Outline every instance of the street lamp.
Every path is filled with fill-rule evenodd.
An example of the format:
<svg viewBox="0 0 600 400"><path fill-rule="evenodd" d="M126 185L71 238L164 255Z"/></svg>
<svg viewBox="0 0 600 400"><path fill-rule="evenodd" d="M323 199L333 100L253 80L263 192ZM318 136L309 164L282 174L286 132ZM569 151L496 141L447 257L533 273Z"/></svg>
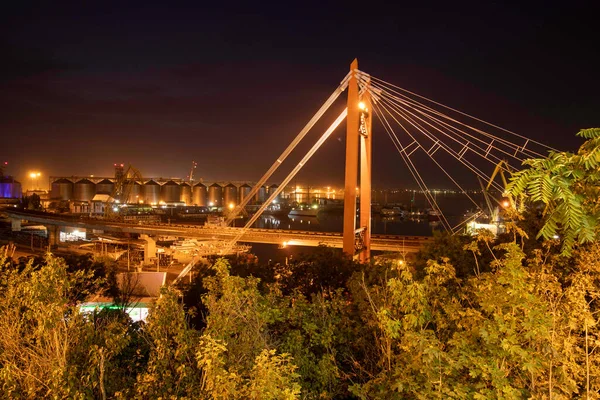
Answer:
<svg viewBox="0 0 600 400"><path fill-rule="evenodd" d="M31 172L29 175L32 181L32 187L34 191L36 188L36 181L41 175L41 173L39 172Z"/></svg>

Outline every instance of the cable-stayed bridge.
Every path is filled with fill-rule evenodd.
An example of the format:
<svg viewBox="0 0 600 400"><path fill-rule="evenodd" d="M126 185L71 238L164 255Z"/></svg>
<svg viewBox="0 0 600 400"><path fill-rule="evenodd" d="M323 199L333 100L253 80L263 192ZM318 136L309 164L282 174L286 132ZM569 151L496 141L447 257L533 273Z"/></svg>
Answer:
<svg viewBox="0 0 600 400"><path fill-rule="evenodd" d="M437 171L463 193L480 213L486 213L461 185L449 164L453 164L472 174L474 178L502 193L505 186L494 180L497 174L510 173L520 168L524 160L535 157L544 157L552 148L536 141L445 105L368 74L358 69L358 61L354 60L347 75L251 190L229 215L223 227L213 229L212 235L228 242L231 249L238 241L247 242L269 240L262 243L279 243L293 241L307 245L325 244L342 247L346 254L364 262L370 260L370 249L401 249L401 243L407 244L407 237L386 238L387 244L383 243L384 238L371 235L371 179L373 123L385 132L406 168L424 194L431 209L439 215L441 226L450 233L459 232L466 220L456 225L451 224L436 200L416 162L416 158L428 160L431 169ZM252 228L255 222L327 140L343 121L346 121L346 146L344 204L344 226L342 235L329 233L272 231L264 232ZM228 228L260 189L283 164L288 157L344 91L347 91L347 105L266 200L242 228ZM130 226L132 233L141 230L157 234L175 228L160 226ZM177 234L187 236L193 233L199 237L210 234L201 228L181 227ZM411 251L426 243L425 239L411 240Z"/></svg>

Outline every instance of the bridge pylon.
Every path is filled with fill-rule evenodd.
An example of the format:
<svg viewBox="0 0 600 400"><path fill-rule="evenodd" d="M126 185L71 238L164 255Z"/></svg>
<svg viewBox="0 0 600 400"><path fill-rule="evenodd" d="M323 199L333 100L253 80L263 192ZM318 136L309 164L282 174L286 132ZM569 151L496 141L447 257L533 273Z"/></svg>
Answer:
<svg viewBox="0 0 600 400"><path fill-rule="evenodd" d="M365 90L361 97L358 82L358 62L355 58L350 67L350 77L348 85L346 148L345 172L344 211L343 242L343 249L344 253L353 257L357 257L360 262L368 262L370 258L371 218L371 178L372 142L371 97L369 91ZM357 193L360 197L359 226L356 226L356 215ZM360 185L358 186L359 167L360 165Z"/></svg>

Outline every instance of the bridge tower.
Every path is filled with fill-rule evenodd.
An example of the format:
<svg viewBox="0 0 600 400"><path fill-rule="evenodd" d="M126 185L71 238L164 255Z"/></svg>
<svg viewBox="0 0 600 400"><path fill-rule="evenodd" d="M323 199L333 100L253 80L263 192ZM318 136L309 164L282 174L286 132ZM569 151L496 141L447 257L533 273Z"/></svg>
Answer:
<svg viewBox="0 0 600 400"><path fill-rule="evenodd" d="M371 99L369 91L365 90L361 97L358 82L358 62L356 58L351 64L350 69L351 74L348 86L346 147L345 170L343 246L344 253L353 257L357 256L360 262L368 262L370 258L371 216L371 165L372 141ZM357 193L360 197L359 228L356 227L356 217ZM357 187L360 161L360 183Z"/></svg>

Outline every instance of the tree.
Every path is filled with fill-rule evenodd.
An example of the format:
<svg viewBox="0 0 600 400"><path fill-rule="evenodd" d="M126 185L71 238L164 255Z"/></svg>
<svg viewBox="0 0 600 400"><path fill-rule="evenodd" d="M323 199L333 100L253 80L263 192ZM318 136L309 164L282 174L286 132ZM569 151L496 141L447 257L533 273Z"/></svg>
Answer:
<svg viewBox="0 0 600 400"><path fill-rule="evenodd" d="M80 343L85 324L85 320L69 296L73 288L92 278L91 274L81 271L69 274L63 260L48 255L44 264L35 269L31 261L22 269L15 269L0 255L0 386L3 393L12 398L26 397L30 398L37 397L73 398L85 393L86 389L75 378L77 369L71 362L71 355Z"/></svg>
<svg viewBox="0 0 600 400"><path fill-rule="evenodd" d="M539 202L544 205L543 214L545 221L537 236L549 240L560 238L562 242L562 254L566 256L570 255L574 245L594 241L598 234L598 220L600 216L600 128L582 129L577 135L586 139L576 154L565 152L550 152L547 158L530 159L523 162L530 167L514 174L505 191L514 197L520 197L531 202Z"/></svg>
<svg viewBox="0 0 600 400"><path fill-rule="evenodd" d="M200 333L188 327L185 312L179 301L179 292L172 288L162 288L160 297L150 311L147 324L144 331L150 347L147 366L138 376L133 396L140 399L157 398L200 398L201 389L200 378L201 371L196 360L197 345L200 338ZM120 395L128 398L131 394L125 392Z"/></svg>

